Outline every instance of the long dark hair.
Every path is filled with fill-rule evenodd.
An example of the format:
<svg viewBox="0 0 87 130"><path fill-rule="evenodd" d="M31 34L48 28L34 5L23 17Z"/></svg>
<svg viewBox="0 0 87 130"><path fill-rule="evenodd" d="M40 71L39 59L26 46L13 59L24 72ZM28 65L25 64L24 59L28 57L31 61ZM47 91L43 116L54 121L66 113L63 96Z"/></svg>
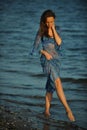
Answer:
<svg viewBox="0 0 87 130"><path fill-rule="evenodd" d="M48 30L46 24L45 24L47 17L53 17L55 20L55 16L56 17L54 12L51 10L46 10L46 12L45 10L41 16L40 21L40 27L39 32L41 36L41 37L46 36L48 37Z"/></svg>

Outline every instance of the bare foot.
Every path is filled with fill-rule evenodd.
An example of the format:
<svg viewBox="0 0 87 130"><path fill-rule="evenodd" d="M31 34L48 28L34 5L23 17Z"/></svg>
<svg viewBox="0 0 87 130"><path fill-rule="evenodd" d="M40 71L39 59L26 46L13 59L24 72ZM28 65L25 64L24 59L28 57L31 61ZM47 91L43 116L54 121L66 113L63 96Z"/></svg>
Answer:
<svg viewBox="0 0 87 130"><path fill-rule="evenodd" d="M70 121L75 121L75 118L71 111L70 111L66 113Z"/></svg>
<svg viewBox="0 0 87 130"><path fill-rule="evenodd" d="M50 113L44 112L44 116L47 117L51 116L50 115Z"/></svg>

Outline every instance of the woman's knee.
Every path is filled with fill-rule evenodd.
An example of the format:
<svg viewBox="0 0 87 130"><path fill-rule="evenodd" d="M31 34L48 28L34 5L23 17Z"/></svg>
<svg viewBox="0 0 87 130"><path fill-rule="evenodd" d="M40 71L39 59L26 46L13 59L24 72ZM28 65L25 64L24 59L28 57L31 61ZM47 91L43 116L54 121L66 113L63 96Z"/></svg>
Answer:
<svg viewBox="0 0 87 130"><path fill-rule="evenodd" d="M56 83L57 81L57 83L61 82L60 78L58 78L60 77L56 78L54 82Z"/></svg>
<svg viewBox="0 0 87 130"><path fill-rule="evenodd" d="M46 98L51 101L52 99L52 95L54 95L50 92L47 92L46 94Z"/></svg>
<svg viewBox="0 0 87 130"><path fill-rule="evenodd" d="M55 79L55 87L58 87L62 85L61 83L61 79L59 77Z"/></svg>

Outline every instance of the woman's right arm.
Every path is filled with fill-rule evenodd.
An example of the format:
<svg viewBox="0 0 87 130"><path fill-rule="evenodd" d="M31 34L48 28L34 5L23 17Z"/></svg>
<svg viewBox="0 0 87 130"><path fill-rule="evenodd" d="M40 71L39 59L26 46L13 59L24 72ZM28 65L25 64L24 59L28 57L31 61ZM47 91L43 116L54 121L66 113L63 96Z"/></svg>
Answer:
<svg viewBox="0 0 87 130"><path fill-rule="evenodd" d="M47 51L43 50L39 51L41 52L41 54L45 55L45 56L47 60L51 60L52 58L52 57Z"/></svg>
<svg viewBox="0 0 87 130"><path fill-rule="evenodd" d="M30 54L32 55L36 55L37 51L38 52L40 51L38 50L41 39L41 35L40 37L39 31L38 31L35 38L34 42L33 47Z"/></svg>

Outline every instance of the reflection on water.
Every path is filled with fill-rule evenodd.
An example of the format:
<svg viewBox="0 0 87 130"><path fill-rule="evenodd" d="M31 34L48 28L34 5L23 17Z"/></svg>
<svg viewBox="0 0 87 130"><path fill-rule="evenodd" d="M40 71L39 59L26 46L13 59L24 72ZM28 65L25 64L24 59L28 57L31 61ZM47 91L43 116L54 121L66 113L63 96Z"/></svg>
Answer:
<svg viewBox="0 0 87 130"><path fill-rule="evenodd" d="M79 126L86 127L86 116L87 106L86 102L87 102L86 98L87 88L86 89L87 83L87 73L86 69L87 67L86 63L87 51L87 45L85 44L87 41L87 34L86 25L87 21L86 12L86 6L85 1L81 3L81 1L77 0L73 1L73 0L67 2L67 0L59 1L46 1L42 2L38 0L34 1L21 0L9 1L1 1L0 12L1 19L0 24L0 81L0 96L1 104L5 105L10 106L20 107L28 109L29 108L33 110L38 110L36 112L43 111L44 107L44 103L45 87L46 78L42 71L38 58L32 58L28 55L33 43L35 35L39 25L39 19L42 12L49 7L54 10L57 16L56 20L56 24L58 24L61 28L61 34L63 41L62 47L61 68L61 77L66 96L69 103L74 112ZM64 108L60 103L57 98L56 93L54 93L54 98L53 98L51 111L55 118L59 120L68 120L64 112ZM44 125L45 129L50 129L48 125Z"/></svg>

